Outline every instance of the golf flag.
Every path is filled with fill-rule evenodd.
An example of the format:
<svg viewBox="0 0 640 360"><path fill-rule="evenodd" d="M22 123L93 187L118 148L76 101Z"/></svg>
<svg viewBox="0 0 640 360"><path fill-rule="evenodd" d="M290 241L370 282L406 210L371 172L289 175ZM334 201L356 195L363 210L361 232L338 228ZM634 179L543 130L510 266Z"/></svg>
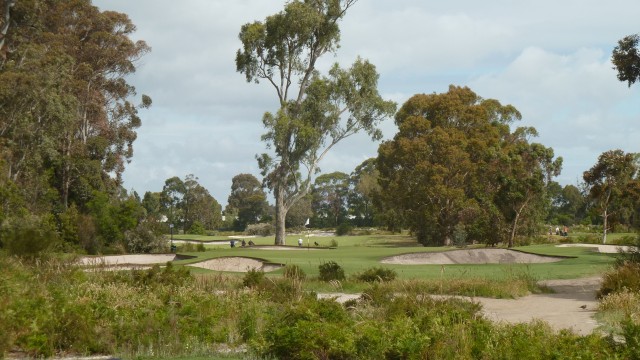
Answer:
<svg viewBox="0 0 640 360"><path fill-rule="evenodd" d="M308 217L307 219L304 226L308 226L310 222L310 220Z"/></svg>

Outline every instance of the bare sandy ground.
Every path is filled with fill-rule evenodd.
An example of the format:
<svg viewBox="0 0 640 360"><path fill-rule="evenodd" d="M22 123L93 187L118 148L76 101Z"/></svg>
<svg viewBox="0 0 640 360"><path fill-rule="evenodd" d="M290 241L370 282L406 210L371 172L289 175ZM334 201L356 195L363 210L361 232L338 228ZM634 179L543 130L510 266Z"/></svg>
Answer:
<svg viewBox="0 0 640 360"><path fill-rule="evenodd" d="M636 248L631 246L610 245L602 244L561 244L556 247L585 247L592 248L597 251L601 253L613 253L626 252L630 251Z"/></svg>
<svg viewBox="0 0 640 360"><path fill-rule="evenodd" d="M292 251L301 250L322 250L319 248L304 246L289 246L261 245L257 245L259 246L254 246L248 247L252 249L263 250L294 250Z"/></svg>
<svg viewBox="0 0 640 360"><path fill-rule="evenodd" d="M567 280L550 280L542 282L556 292L552 294L536 294L514 299L469 298L471 301L475 301L481 304L483 314L489 319L493 321L512 323L527 323L537 319L548 323L554 330L569 329L580 335L588 335L598 328L598 324L594 317L598 304L595 295L601 281L599 277L590 278Z"/></svg>
<svg viewBox="0 0 640 360"><path fill-rule="evenodd" d="M390 264L405 264L409 265L432 264L478 264L501 263L535 263L556 262L565 259L561 257L544 256L512 250L504 249L483 248L481 249L473 249L455 250L440 252L424 252L399 255L385 258L380 262Z"/></svg>
<svg viewBox="0 0 640 360"><path fill-rule="evenodd" d="M495 299L491 298L430 295L435 298L459 298L478 303L482 306L481 313L488 319L495 322L516 323L529 323L537 320L545 322L557 331L564 329L568 329L580 335L587 335L598 329L598 323L593 317L598 304L595 294L600 285L601 279L597 277L580 279L564 280L548 280L541 283L556 291L552 294L541 294L531 295L515 299ZM328 293L318 294L318 298L329 298L341 303L354 299L359 299L362 294Z"/></svg>
<svg viewBox="0 0 640 360"><path fill-rule="evenodd" d="M175 260L176 256L175 254L136 254L134 255L124 255L102 256L96 256L84 257L79 260L79 264L85 266L94 265L92 266L101 265L144 265L163 264L169 261Z"/></svg>
<svg viewBox="0 0 640 360"><path fill-rule="evenodd" d="M261 260L243 257L222 257L188 265L190 266L212 270L217 271L242 272L247 272L253 269L266 272L273 271L280 268L282 265L267 263Z"/></svg>

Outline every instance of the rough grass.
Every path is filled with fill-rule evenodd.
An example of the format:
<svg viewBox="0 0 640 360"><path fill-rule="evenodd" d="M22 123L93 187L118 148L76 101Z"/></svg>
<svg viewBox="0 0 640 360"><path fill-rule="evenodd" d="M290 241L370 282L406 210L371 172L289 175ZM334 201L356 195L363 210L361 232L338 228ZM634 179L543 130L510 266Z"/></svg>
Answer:
<svg viewBox="0 0 640 360"><path fill-rule="evenodd" d="M65 260L26 263L0 253L0 356L16 348L33 357L49 357L60 353L117 355L125 358L243 358L258 359L279 358L359 358L364 359L393 358L510 358L520 356L527 358L623 358L631 353L628 347L615 345L596 335L581 337L568 333L555 333L545 324L513 325L494 325L479 315L477 305L459 300L434 301L424 294L451 294L510 298L541 290L535 286L536 280L585 276L603 271L614 261L614 257L580 248L557 248L547 244L518 248L540 254L576 256L558 263L519 265L402 265L384 266L397 272L398 280L373 285L353 278L364 269L379 267L379 259L391 255L416 251L439 251L443 249L408 246L409 238L402 236L355 236L317 239L322 246L338 240L338 248L309 251L265 251L207 245L207 251L191 253L199 259L177 261L172 267L138 271L86 273ZM307 275L305 281L299 278L285 279L283 270L267 274L254 289L242 287L243 274L185 270L183 266L195 261L222 256L252 256L297 267ZM314 291L364 292L365 300L342 307L330 301L315 301ZM323 282L318 280L318 265L332 260L344 268L347 278L341 281ZM627 299L612 299L611 304L625 304L631 313L637 304L630 294ZM256 244L271 244L272 238L255 238ZM247 352L238 357L235 348ZM633 334L633 328L627 326L625 332ZM297 237L287 239L293 245Z"/></svg>

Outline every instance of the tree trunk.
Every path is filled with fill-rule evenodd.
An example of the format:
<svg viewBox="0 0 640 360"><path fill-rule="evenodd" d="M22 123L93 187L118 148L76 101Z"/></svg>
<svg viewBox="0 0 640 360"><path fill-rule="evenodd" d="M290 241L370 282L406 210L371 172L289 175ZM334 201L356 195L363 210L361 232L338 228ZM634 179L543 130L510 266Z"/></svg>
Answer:
<svg viewBox="0 0 640 360"><path fill-rule="evenodd" d="M15 0L5 0L3 9L4 15L1 23L0 32L0 57L6 60L6 54L7 50L5 48L5 41L8 31L10 23L10 10L15 4Z"/></svg>
<svg viewBox="0 0 640 360"><path fill-rule="evenodd" d="M514 247L513 246L514 240L515 238L518 220L519 220L520 212L516 212L516 215L513 223L511 232L510 237L508 243L508 248Z"/></svg>
<svg viewBox="0 0 640 360"><path fill-rule="evenodd" d="M510 236L508 243L508 248L514 247L513 246L514 240L516 235L519 218L522 212L525 208L527 206L528 202L531 198L527 196L524 202L516 212L515 218L514 219Z"/></svg>
<svg viewBox="0 0 640 360"><path fill-rule="evenodd" d="M275 212L276 228L275 245L285 245L285 222L287 210L285 206L285 192L284 187L277 185L275 189L275 197L276 207Z"/></svg>
<svg viewBox="0 0 640 360"><path fill-rule="evenodd" d="M605 209L603 213L603 231L602 244L606 244L607 232L608 229L607 228L608 224L607 223L608 214L607 213L607 209Z"/></svg>

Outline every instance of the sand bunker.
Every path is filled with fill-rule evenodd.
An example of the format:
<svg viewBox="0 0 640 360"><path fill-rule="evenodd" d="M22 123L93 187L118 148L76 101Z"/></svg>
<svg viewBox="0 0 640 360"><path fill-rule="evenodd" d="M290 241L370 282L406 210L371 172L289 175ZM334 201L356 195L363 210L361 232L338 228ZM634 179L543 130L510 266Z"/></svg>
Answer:
<svg viewBox="0 0 640 360"><path fill-rule="evenodd" d="M492 264L497 263L501 264L508 263L536 263L557 262L566 258L562 257L557 257L537 255L513 250L501 249L468 249L464 250L456 250L440 252L426 252L406 254L389 257L382 260L381 263L394 264L407 264L411 265L432 264Z"/></svg>
<svg viewBox="0 0 640 360"><path fill-rule="evenodd" d="M140 265L163 264L169 261L176 260L176 254L137 254L135 255L124 255L102 256L83 257L78 262L80 265L89 266L108 265L106 266L132 265Z"/></svg>
<svg viewBox="0 0 640 360"><path fill-rule="evenodd" d="M320 248L303 246L302 247L298 246L289 246L263 245L257 245L259 246L254 246L248 247L252 249L263 250L287 250L285 251L292 250L320 250Z"/></svg>
<svg viewBox="0 0 640 360"><path fill-rule="evenodd" d="M636 249L632 246L611 245L601 244L561 244L556 247L585 247L592 248L597 251L601 253L612 253L629 252Z"/></svg>
<svg viewBox="0 0 640 360"><path fill-rule="evenodd" d="M242 272L247 272L252 269L259 270L266 272L277 270L283 266L279 264L268 263L262 260L252 258L240 257L222 257L188 265L191 266L217 271Z"/></svg>

